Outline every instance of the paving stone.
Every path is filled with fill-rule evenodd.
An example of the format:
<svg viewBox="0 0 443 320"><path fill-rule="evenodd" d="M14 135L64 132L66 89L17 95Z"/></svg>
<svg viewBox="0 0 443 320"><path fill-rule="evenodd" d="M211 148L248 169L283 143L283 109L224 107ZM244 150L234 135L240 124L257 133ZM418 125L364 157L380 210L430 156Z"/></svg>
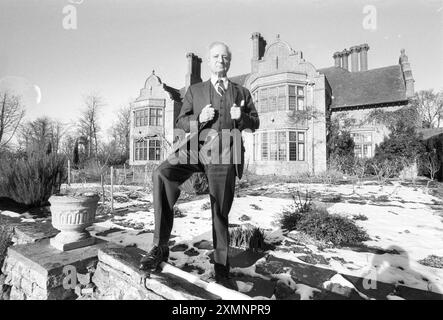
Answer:
<svg viewBox="0 0 443 320"><path fill-rule="evenodd" d="M228 255L231 267L247 268L255 264L257 261L266 255L262 252L255 252L251 250L246 250L238 248L233 247L229 247L228 251ZM210 262L214 264L214 257L213 259L214 253L212 252L209 254Z"/></svg>
<svg viewBox="0 0 443 320"><path fill-rule="evenodd" d="M15 226L14 231L14 236L17 240L17 244L21 244L34 243L34 242L53 237L60 232L54 228L50 222L43 223L35 222L33 223L21 223Z"/></svg>
<svg viewBox="0 0 443 320"><path fill-rule="evenodd" d="M276 286L276 281L266 280L260 277L256 277L248 276L241 274L237 274L233 273L232 277L234 281L240 281L248 283L253 283L253 288L249 291L243 293L251 297L260 296L270 298L274 295Z"/></svg>
<svg viewBox="0 0 443 320"><path fill-rule="evenodd" d="M278 281L275 288L275 295L278 300L283 300L287 299L295 294L294 290L292 289L281 281ZM298 295L299 298L297 300L301 299L300 298L300 296Z"/></svg>
<svg viewBox="0 0 443 320"><path fill-rule="evenodd" d="M188 249L189 248L187 244L178 244L176 245L170 249L170 251L175 252L182 252Z"/></svg>
<svg viewBox="0 0 443 320"><path fill-rule="evenodd" d="M314 254L309 254L311 255L299 256L297 258L307 263L315 265L318 264L329 265L329 263L323 256Z"/></svg>
<svg viewBox="0 0 443 320"><path fill-rule="evenodd" d="M192 245L198 249L203 250L212 250L213 248L213 243L207 240L202 240L200 241L195 243Z"/></svg>
<svg viewBox="0 0 443 320"><path fill-rule="evenodd" d="M194 248L191 248L187 250L184 253L185 255L190 256L197 256L201 253Z"/></svg>
<svg viewBox="0 0 443 320"><path fill-rule="evenodd" d="M323 283L333 277L337 272L333 270L318 267L310 265L282 259L271 256L268 256L266 261L256 266L256 272L268 276L272 274L280 274L289 272L295 282L304 284L322 290L323 288Z"/></svg>

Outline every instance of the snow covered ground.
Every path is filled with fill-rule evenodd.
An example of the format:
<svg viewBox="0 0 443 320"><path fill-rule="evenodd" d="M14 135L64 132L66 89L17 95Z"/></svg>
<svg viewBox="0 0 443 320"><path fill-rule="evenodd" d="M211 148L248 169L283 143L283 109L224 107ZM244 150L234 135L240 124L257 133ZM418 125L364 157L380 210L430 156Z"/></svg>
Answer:
<svg viewBox="0 0 443 320"><path fill-rule="evenodd" d="M241 225L247 223L264 229L268 241L283 241L277 250L268 251L269 255L298 263L309 264L298 257L306 256L306 252L324 257L324 263L320 262L316 263L316 267L334 270L341 274L393 284L399 284L412 288L443 294L443 269L423 265L417 262L431 255L443 257L443 200L430 195L421 187L404 186L399 183L382 187L371 183L356 188L351 185L342 185L326 186L322 184L277 183L265 186L247 188L251 194L235 198L229 217L231 224ZM335 197L339 200L327 204L328 212L353 218L358 215L364 215L367 220L355 220L356 224L365 229L371 239L363 244L373 250L354 250L350 248L320 247L314 242L304 243L305 251L280 250L292 240L284 235L277 221L284 208L294 203L287 195L289 191L297 189L305 193L306 189L317 197L312 200L317 201L322 197ZM98 237L124 245L134 245L146 251L151 249L154 225L154 216L151 194L139 187L131 186L115 186L114 198L119 198L114 206L116 210L114 214L105 211L97 215L97 222L90 229L91 233ZM212 268L209 261L210 248L197 250L193 245L202 240L212 241L212 230L211 213L208 204L209 196L201 196L196 199L188 201L181 201L177 206L182 213L182 217L175 217L170 246L181 244L196 249L197 254L188 254L183 250L171 252L171 263L179 267L191 266L190 272L199 273L202 279L210 279L212 275ZM320 291L300 283L295 283L289 274L274 275L286 284L303 299L310 299L315 291ZM242 268L233 268L232 272L266 279L267 277L255 271L255 265ZM251 283L238 281L240 291L247 292L252 288ZM329 280L341 283L347 282L339 274ZM98 188L99 186L76 185L72 187L85 187ZM4 211L0 214L15 216L18 214ZM264 257L255 263L263 262ZM325 288L331 283L324 283ZM399 298L391 295L390 299Z"/></svg>

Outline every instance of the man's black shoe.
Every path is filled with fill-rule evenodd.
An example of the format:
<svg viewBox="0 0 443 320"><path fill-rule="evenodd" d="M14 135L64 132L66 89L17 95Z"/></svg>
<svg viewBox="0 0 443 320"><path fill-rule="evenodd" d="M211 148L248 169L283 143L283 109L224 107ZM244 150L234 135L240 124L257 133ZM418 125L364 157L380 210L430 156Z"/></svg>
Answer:
<svg viewBox="0 0 443 320"><path fill-rule="evenodd" d="M147 255L143 256L141 260L140 259L140 264L139 269L142 270L150 271L157 270L160 264L167 261L169 256L169 248L166 246L154 246L149 252Z"/></svg>
<svg viewBox="0 0 443 320"><path fill-rule="evenodd" d="M214 265L215 277L215 282L229 289L238 291L238 287L235 281L230 277L229 270L229 265L226 266L221 264L215 263Z"/></svg>

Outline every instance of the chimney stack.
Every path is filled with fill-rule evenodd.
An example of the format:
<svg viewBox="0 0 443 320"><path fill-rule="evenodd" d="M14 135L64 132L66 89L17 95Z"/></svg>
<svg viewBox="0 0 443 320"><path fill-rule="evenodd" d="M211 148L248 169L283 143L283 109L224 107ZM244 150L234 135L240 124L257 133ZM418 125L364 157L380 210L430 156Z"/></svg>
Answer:
<svg viewBox="0 0 443 320"><path fill-rule="evenodd" d="M345 48L342 52L342 68L348 70L348 58L350 51L346 49Z"/></svg>
<svg viewBox="0 0 443 320"><path fill-rule="evenodd" d="M185 85L186 89L191 85L200 82L202 82L201 75L201 65L202 59L193 53L187 53L186 56L188 64L188 71L186 75L185 81Z"/></svg>
<svg viewBox="0 0 443 320"><path fill-rule="evenodd" d="M257 72L257 61L261 60L263 58L265 51L266 46L266 42L259 32L254 32L251 37L252 43L252 55L251 66L252 72Z"/></svg>
<svg viewBox="0 0 443 320"><path fill-rule="evenodd" d="M335 52L333 55L334 62L334 66L337 67L341 67L341 53L339 52Z"/></svg>
<svg viewBox="0 0 443 320"><path fill-rule="evenodd" d="M405 81L406 93L407 98L410 98L414 96L414 83L415 81L413 77L412 72L408 58L406 54L405 53L405 49L401 49L401 54L399 59L399 63L401 66L402 71L403 75Z"/></svg>
<svg viewBox="0 0 443 320"><path fill-rule="evenodd" d="M360 71L367 71L368 69L368 62L367 53L369 49L369 48L368 44L363 44L359 46L360 48Z"/></svg>
<svg viewBox="0 0 443 320"><path fill-rule="evenodd" d="M351 56L351 72L355 72L359 71L359 63L358 54L360 51L360 46L354 46L350 48Z"/></svg>

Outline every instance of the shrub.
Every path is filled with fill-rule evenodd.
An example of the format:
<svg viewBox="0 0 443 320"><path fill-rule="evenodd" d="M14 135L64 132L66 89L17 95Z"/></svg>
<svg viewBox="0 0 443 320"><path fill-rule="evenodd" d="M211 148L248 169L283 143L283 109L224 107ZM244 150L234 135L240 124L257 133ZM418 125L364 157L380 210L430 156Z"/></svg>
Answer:
<svg viewBox="0 0 443 320"><path fill-rule="evenodd" d="M361 228L355 225L353 221L348 218L337 215L329 214L325 209L317 212L312 212L304 214L298 222L295 229L304 232L318 240L320 240L333 243L335 245L354 244L358 244L369 239L367 233Z"/></svg>
<svg viewBox="0 0 443 320"><path fill-rule="evenodd" d="M348 121L346 119L342 119L334 118L329 122L328 129L329 132L327 138L328 166L328 168L340 171L344 173L349 173L351 172L354 159L354 141L349 131L345 128L349 127Z"/></svg>
<svg viewBox="0 0 443 320"><path fill-rule="evenodd" d="M367 163L366 165L367 160L368 159L364 158L355 157L354 160L352 167L352 171L351 174L355 175L357 178L360 185L361 183L361 182L365 175L367 168Z"/></svg>
<svg viewBox="0 0 443 320"><path fill-rule="evenodd" d="M211 209L211 204L208 200L208 202L205 202L203 205L202 203L201 210L203 211Z"/></svg>
<svg viewBox="0 0 443 320"><path fill-rule="evenodd" d="M397 159L388 159L374 158L366 160L366 169L365 171L371 174L376 176L378 181L382 185L384 185L388 179L393 177L399 173L403 168L404 162Z"/></svg>
<svg viewBox="0 0 443 320"><path fill-rule="evenodd" d="M312 201L311 196L308 191L307 189L303 198L298 190L297 189L296 194L292 193L292 197L294 201L294 205L297 211L301 213L307 212L311 211L312 207Z"/></svg>
<svg viewBox="0 0 443 320"><path fill-rule="evenodd" d="M425 148L414 128L409 128L401 126L391 133L388 138L385 138L383 142L376 146L373 162L382 166L389 163L393 170L392 174L397 175L404 167L416 162L418 155L425 153Z"/></svg>
<svg viewBox="0 0 443 320"><path fill-rule="evenodd" d="M296 230L299 223L302 218L302 214L301 213L297 211L289 210L284 209L279 220L279 222L282 228L288 231Z"/></svg>
<svg viewBox="0 0 443 320"><path fill-rule="evenodd" d="M327 170L320 173L316 175L316 178L323 184L329 185L333 184L337 184L338 181L343 178L343 173L336 169L331 168Z"/></svg>
<svg viewBox="0 0 443 320"><path fill-rule="evenodd" d="M429 176L431 180L435 180L434 179L436 175L439 171L441 167L441 162L442 162L439 155L436 150L435 148L434 150L425 153L421 155L420 162L421 169L425 172L425 174Z"/></svg>
<svg viewBox="0 0 443 320"><path fill-rule="evenodd" d="M51 195L59 191L61 183L66 180L66 173L65 158L56 154L50 154L48 155L40 153L41 154L34 154L14 160L8 161L2 160L0 163L0 195L10 198L19 203L27 205L30 207L38 207L46 205L48 200Z"/></svg>
<svg viewBox="0 0 443 320"><path fill-rule="evenodd" d="M418 261L420 264L431 267L436 268L443 268L443 257L438 256L434 255L430 255L425 258Z"/></svg>
<svg viewBox="0 0 443 320"><path fill-rule="evenodd" d="M333 214L329 214L325 208L316 208L309 206L307 210L301 211L297 208L300 207L296 204L286 209L284 209L279 221L282 228L290 231L294 230L301 231L318 240L332 243L335 245L354 244L358 244L369 239L367 233L361 228L355 224L355 222L348 218Z"/></svg>
<svg viewBox="0 0 443 320"><path fill-rule="evenodd" d="M96 159L91 158L87 160L86 160L84 164L84 168L81 171L83 176L87 182L95 182L100 181L102 173L103 174L104 174L106 170L111 170L104 166L101 166Z"/></svg>
<svg viewBox="0 0 443 320"><path fill-rule="evenodd" d="M236 247L243 248L254 251L261 251L265 250L266 246L264 239L264 232L260 228L254 227L248 227L242 226L244 227L239 227L233 228L229 230L230 246Z"/></svg>

